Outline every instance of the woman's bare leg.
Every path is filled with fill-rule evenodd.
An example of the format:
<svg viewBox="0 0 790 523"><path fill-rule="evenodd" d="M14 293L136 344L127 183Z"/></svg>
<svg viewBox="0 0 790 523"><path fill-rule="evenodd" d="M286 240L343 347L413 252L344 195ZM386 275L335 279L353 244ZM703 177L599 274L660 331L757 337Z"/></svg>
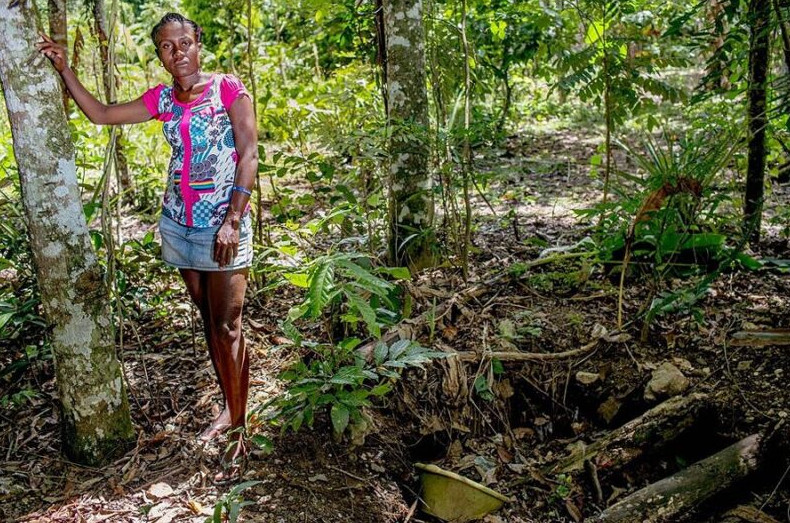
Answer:
<svg viewBox="0 0 790 523"><path fill-rule="evenodd" d="M209 344L214 354L213 359L220 383L224 393L228 419L229 429L243 431L246 421L246 410L249 387L249 360L242 331L242 315L244 299L247 283L247 269L230 271L205 272L205 287L208 310L208 331L210 338Z"/></svg>
<svg viewBox="0 0 790 523"><path fill-rule="evenodd" d="M213 344L208 306L208 298L206 288L206 272L189 269L179 269L190 296L200 313L204 329L204 333L209 351L209 355L223 395L223 410L200 435L201 440L210 441L230 428L230 414L221 375L219 371L217 360L217 354Z"/></svg>

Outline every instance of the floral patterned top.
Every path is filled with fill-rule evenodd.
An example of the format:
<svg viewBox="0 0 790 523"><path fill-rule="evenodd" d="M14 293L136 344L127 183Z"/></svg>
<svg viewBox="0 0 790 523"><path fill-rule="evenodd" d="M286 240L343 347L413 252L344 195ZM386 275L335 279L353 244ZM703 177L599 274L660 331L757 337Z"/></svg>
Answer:
<svg viewBox="0 0 790 523"><path fill-rule="evenodd" d="M179 102L175 97L173 87L161 84L145 92L142 98L148 110L154 118L163 122L163 132L172 149L172 154L168 170L168 180L163 200L163 215L185 226L200 228L219 226L223 222L230 199L238 160L228 109L242 95L250 96L240 80L232 75L217 74L212 76L201 95L190 103ZM249 212L248 206L244 214Z"/></svg>

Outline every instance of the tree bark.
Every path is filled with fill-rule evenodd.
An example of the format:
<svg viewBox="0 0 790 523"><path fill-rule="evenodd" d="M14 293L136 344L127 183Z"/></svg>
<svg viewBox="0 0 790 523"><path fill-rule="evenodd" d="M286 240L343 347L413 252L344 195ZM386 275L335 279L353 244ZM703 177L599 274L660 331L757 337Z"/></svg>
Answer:
<svg viewBox="0 0 790 523"><path fill-rule="evenodd" d="M49 24L49 36L57 43L68 49L67 32L67 15L66 0L48 0L48 6L49 14L48 18ZM69 96L68 92L64 87L60 79L62 91L62 98L65 112L68 113L69 109Z"/></svg>
<svg viewBox="0 0 790 523"><path fill-rule="evenodd" d="M44 315L52 326L51 342L62 415L63 446L67 456L79 462L94 465L101 464L125 447L134 437L120 366L115 355L108 296L100 266L91 245L78 190L74 152L65 116L60 106L60 92L54 71L34 47L38 34L32 9L25 1L10 8L7 2L0 3L0 76L11 126L15 153L19 170L22 197L39 284Z"/></svg>
<svg viewBox="0 0 790 523"><path fill-rule="evenodd" d="M761 446L761 437L756 433L705 459L690 466L674 475L647 486L622 500L604 511L596 521L607 523L630 522L655 523L680 521L685 514L715 494L723 491L756 470Z"/></svg>
<svg viewBox="0 0 790 523"><path fill-rule="evenodd" d="M749 18L751 29L749 60L748 104L749 128L748 161L745 192L744 226L751 242L759 243L760 239L761 219L763 203L766 154L765 132L767 123L766 108L766 91L770 41L770 23L771 3L765 0L749 0Z"/></svg>
<svg viewBox="0 0 790 523"><path fill-rule="evenodd" d="M785 18L779 0L772 0L772 5L777 18L777 22L779 27L782 40L782 47L784 62L785 64L786 74L790 75L790 27L788 27L788 22Z"/></svg>
<svg viewBox="0 0 790 523"><path fill-rule="evenodd" d="M428 104L425 65L425 40L421 0L382 0L386 46L385 71L387 86L388 125L392 128L389 146L390 162L389 252L391 261L397 265L406 265L415 270L433 265L435 261L433 225L434 207L431 177L429 171Z"/></svg>

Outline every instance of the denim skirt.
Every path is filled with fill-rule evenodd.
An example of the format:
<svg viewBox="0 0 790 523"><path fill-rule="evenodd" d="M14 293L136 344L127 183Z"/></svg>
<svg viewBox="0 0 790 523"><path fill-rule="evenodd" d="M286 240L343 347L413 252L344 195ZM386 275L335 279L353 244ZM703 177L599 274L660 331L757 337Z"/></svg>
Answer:
<svg viewBox="0 0 790 523"><path fill-rule="evenodd" d="M250 267L253 257L251 216L248 214L241 219L239 230L240 239L237 256L228 265L221 267L213 259L215 241L219 226L202 228L188 227L180 224L165 216L161 217L159 226L162 240L162 259L167 264L180 269L190 269L206 271L222 271L235 270Z"/></svg>

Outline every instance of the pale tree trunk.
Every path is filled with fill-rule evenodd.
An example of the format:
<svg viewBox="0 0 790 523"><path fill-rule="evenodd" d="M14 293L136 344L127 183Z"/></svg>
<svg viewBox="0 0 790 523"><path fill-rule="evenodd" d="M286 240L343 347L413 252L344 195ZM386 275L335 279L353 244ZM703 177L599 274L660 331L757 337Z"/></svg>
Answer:
<svg viewBox="0 0 790 523"><path fill-rule="evenodd" d="M389 145L390 165L389 251L391 262L417 270L435 263L433 224L434 204L429 166L428 104L425 65L425 38L423 25L421 0L383 0L384 27L386 55L384 62L387 93L388 124L393 128Z"/></svg>
<svg viewBox="0 0 790 523"><path fill-rule="evenodd" d="M49 22L49 36L57 43L68 49L67 34L67 15L66 0L48 0ZM69 96L66 90L62 88L62 98L65 111L68 113L69 107ZM62 85L62 80L59 80Z"/></svg>
<svg viewBox="0 0 790 523"><path fill-rule="evenodd" d="M117 99L115 87L115 76L113 68L114 61L110 57L110 43L103 0L91 0L94 19L93 29L98 40L102 66L102 77L106 104L117 104ZM125 203L133 200L131 191L132 184L127 161L124 150L123 129L120 125L115 130L114 158L121 185L118 191L122 191L126 194L121 198Z"/></svg>
<svg viewBox="0 0 790 523"><path fill-rule="evenodd" d="M63 443L66 454L74 460L88 464L101 464L127 445L134 437L120 366L116 359L107 292L97 258L92 249L78 190L74 152L65 116L60 106L60 92L54 71L45 58L36 52L34 46L37 39L36 17L28 3L23 2L14 7L8 7L8 2L0 3L0 77L9 117L20 178L23 201L45 317L52 326L51 342L62 415Z"/></svg>
<svg viewBox="0 0 790 523"><path fill-rule="evenodd" d="M766 102L767 75L770 56L770 22L771 6L769 2L764 0L751 0L749 6L749 20L751 27L751 33L749 57L748 105L749 127L748 157L745 193L744 216L744 225L751 242L760 243L761 218L763 205L766 155L766 129L767 123Z"/></svg>

